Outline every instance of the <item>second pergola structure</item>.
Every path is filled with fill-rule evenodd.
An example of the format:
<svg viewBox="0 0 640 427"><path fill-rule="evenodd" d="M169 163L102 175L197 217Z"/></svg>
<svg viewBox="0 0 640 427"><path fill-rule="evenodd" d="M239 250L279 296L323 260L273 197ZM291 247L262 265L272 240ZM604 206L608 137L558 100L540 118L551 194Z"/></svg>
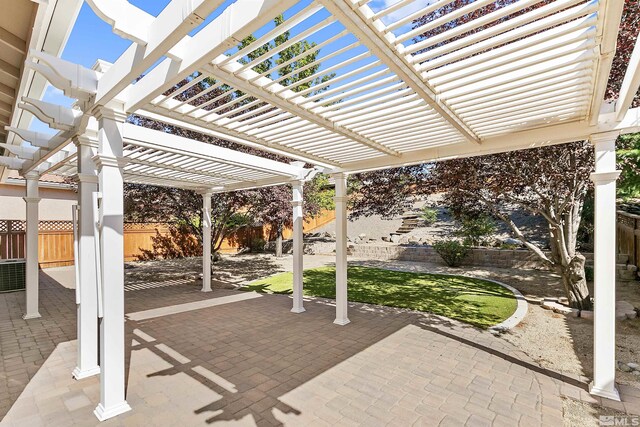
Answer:
<svg viewBox="0 0 640 427"><path fill-rule="evenodd" d="M18 128L8 128L17 144L4 146L17 157L2 157L2 164L20 171L27 180L27 318L38 317L37 249L38 175L47 172L77 177L79 187L78 365L74 374L78 379L101 373L101 399L95 413L101 421L129 410L125 397L123 230L123 185L124 181L190 189L203 193L204 227L203 290L210 291L210 199L220 192L282 184L293 185L294 245L294 312L302 313L302 186L318 169L333 175L336 185L336 325L348 325L346 205L347 176L352 173L589 139L595 145L595 320L593 395L619 400L615 384L615 220L616 180L615 141L619 134L640 131L640 110L629 108L640 84L640 47L635 47L616 103L602 102L613 59L623 1L557 0L531 10L538 0L521 0L499 9L485 8L494 0L479 0L443 14L437 12L452 1L442 0L415 6L413 0L402 0L383 10L366 0L238 0L225 8L222 0L172 0L156 18L123 0L87 0L95 13L132 44L113 65L100 61L91 70L39 52L32 52L25 66L77 100L73 110L26 97L19 106L59 131L53 138ZM285 164L125 123L129 113L289 157L296 162ZM276 71L323 49L316 62L327 79L309 78L290 83ZM316 39L316 45L260 74L254 67L303 39ZM267 51L259 49L288 31L289 40ZM98 367L96 325L99 315L102 319ZM472 21L447 27L458 18L472 15ZM255 33L254 41L239 49L238 42ZM446 26L447 30L423 39L418 36ZM279 13L288 17L280 26L271 23ZM412 25L421 15L431 18Z"/></svg>

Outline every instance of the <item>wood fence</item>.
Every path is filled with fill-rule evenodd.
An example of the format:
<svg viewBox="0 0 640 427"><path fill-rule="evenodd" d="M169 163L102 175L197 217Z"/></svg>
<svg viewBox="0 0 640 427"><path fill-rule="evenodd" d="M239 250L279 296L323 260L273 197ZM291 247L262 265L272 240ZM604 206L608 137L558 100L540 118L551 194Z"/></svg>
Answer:
<svg viewBox="0 0 640 427"><path fill-rule="evenodd" d="M618 211L617 216L617 237L618 253L628 255L630 264L640 267L640 215L635 215L622 211Z"/></svg>
<svg viewBox="0 0 640 427"><path fill-rule="evenodd" d="M42 268L73 265L74 261L72 221L39 221L39 263ZM163 235L168 234L169 228L167 224L159 223L125 223L124 228L124 247L125 261L137 260L143 255L143 251L153 251L153 238L159 233ZM6 259L25 258L25 222L17 220L0 220L0 259ZM221 253L235 253L240 248L247 246L252 239L259 238L266 240L273 237L269 227L263 226L244 228L226 239L221 246ZM327 211L322 213L317 217L304 223L304 232L310 232L326 224L335 218L335 212ZM291 229L284 229L284 238L290 238L292 234Z"/></svg>

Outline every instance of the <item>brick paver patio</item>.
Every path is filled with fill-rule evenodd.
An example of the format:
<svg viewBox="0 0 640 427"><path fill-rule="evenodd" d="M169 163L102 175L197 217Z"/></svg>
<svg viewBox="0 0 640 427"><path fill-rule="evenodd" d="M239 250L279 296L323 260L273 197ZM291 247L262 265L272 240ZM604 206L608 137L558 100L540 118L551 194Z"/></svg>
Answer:
<svg viewBox="0 0 640 427"><path fill-rule="evenodd" d="M334 307L326 300L305 301L306 313L290 314L291 301L287 296L253 294L220 289L203 295L197 286L178 281L170 286L129 286L126 296L128 361L127 398L133 410L101 425L176 425L185 426L224 423L231 425L456 425L562 425L562 396L598 403L586 393L586 383L542 370L512 345L487 333L446 319L405 311L357 304L350 307L351 324L344 327L333 325ZM92 413L99 399L98 377L75 382L70 376L75 363L75 315L74 292L42 273L41 320L21 320L23 293L0 294L0 417L6 413L3 426L98 425ZM632 388L624 391L627 403L618 405L621 410L638 413Z"/></svg>

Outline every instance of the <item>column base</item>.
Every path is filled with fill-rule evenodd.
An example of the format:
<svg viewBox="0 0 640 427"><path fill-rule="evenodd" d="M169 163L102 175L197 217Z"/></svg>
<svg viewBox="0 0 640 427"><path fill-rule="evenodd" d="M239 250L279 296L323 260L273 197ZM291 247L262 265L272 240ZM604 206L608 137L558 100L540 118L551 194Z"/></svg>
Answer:
<svg viewBox="0 0 640 427"><path fill-rule="evenodd" d="M201 292L212 292L212 289L210 288L206 289L208 288L203 288L202 287Z"/></svg>
<svg viewBox="0 0 640 427"><path fill-rule="evenodd" d="M72 371L72 375L74 379L79 380L94 376L99 374L100 372L100 368L101 367L97 366L96 367L89 369L85 370L81 370L78 366Z"/></svg>
<svg viewBox="0 0 640 427"><path fill-rule="evenodd" d="M127 402L123 400L123 402L108 409L105 409L100 403L94 411L94 415L98 418L99 421L104 421L114 417L131 410L131 408Z"/></svg>
<svg viewBox="0 0 640 427"><path fill-rule="evenodd" d="M25 320L40 318L41 318L41 315L38 313L34 313L30 314L25 314L21 317Z"/></svg>
<svg viewBox="0 0 640 427"><path fill-rule="evenodd" d="M336 318L333 323L339 325L343 326L349 324L350 322L350 320L348 318L344 319L338 319Z"/></svg>
<svg viewBox="0 0 640 427"><path fill-rule="evenodd" d="M590 394L601 397L616 401L621 401L619 393L616 387L614 385L613 390L604 389L600 388L594 386L593 382L589 384L589 390Z"/></svg>
<svg viewBox="0 0 640 427"><path fill-rule="evenodd" d="M306 311L305 308L301 307L293 307L291 310L291 312L296 313L302 313Z"/></svg>

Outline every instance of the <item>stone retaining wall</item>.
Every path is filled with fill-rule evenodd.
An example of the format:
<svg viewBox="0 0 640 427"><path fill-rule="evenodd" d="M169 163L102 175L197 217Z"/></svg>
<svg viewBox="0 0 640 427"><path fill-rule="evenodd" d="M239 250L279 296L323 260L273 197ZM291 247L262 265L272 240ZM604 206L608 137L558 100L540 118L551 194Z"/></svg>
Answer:
<svg viewBox="0 0 640 427"><path fill-rule="evenodd" d="M443 260L432 247L424 246L406 246L384 245L360 244L356 245L349 245L349 254L358 258L383 260L398 259L396 260L423 262L441 264ZM485 248L481 249L472 249L462 265L482 266L504 268L546 269L538 259L537 256L528 250L513 250ZM587 264L591 266L593 258L592 254L584 254L587 259Z"/></svg>

